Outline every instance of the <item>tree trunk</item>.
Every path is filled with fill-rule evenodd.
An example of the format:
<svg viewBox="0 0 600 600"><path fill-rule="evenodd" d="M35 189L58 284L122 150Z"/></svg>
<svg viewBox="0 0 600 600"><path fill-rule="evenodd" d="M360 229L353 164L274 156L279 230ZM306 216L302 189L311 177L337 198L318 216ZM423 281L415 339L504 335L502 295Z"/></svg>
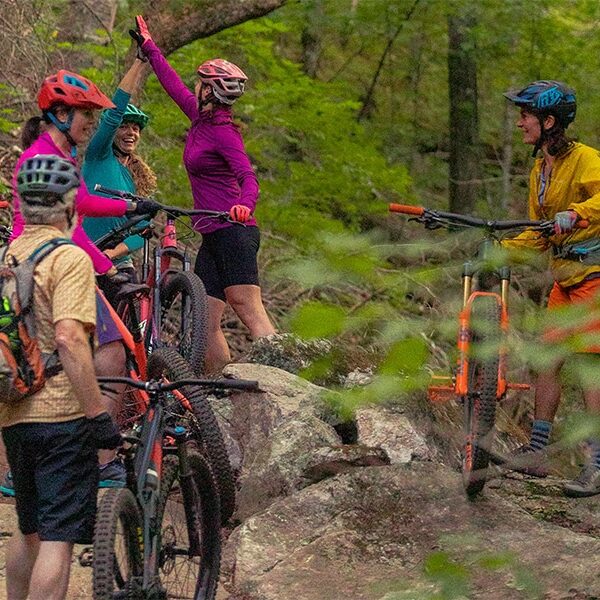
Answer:
<svg viewBox="0 0 600 600"><path fill-rule="evenodd" d="M287 0L201 0L179 2L174 6L173 0L147 0L143 14L155 41L166 56L198 39L207 37L223 30L253 19L263 16L285 4Z"/></svg>
<svg viewBox="0 0 600 600"><path fill-rule="evenodd" d="M467 17L450 16L448 20L449 45L448 62L450 124L449 193L449 205L451 212L468 213L473 211L478 196L481 177L480 166L477 102L477 82L476 65L471 30L475 24L474 19Z"/></svg>
<svg viewBox="0 0 600 600"><path fill-rule="evenodd" d="M504 211L509 208L512 194L511 168L513 156L513 139L514 117L514 112L511 105L507 101L504 108L502 128L502 153L501 162L502 176L501 205Z"/></svg>
<svg viewBox="0 0 600 600"><path fill-rule="evenodd" d="M317 73L318 64L322 49L322 33L321 29L324 16L322 0L310 0L306 5L305 13L306 17L304 26L301 37L302 49L302 62L305 73L311 78L315 78Z"/></svg>
<svg viewBox="0 0 600 600"><path fill-rule="evenodd" d="M61 32L61 39L73 42L82 41L96 41L102 38L96 34L96 30L103 30L108 33L112 33L117 9L118 0L69 0L68 4L65 8L65 17L64 21L65 25Z"/></svg>
<svg viewBox="0 0 600 600"><path fill-rule="evenodd" d="M154 40L166 56L198 39L208 37L223 30L253 19L263 16L284 5L288 0L199 0L182 2L173 7L173 0L146 0L142 13ZM131 64L137 51L133 43L125 61L126 66ZM142 78L138 87L131 96L135 101L139 96L146 78ZM151 73L148 67L147 74ZM136 25L132 22L132 28Z"/></svg>

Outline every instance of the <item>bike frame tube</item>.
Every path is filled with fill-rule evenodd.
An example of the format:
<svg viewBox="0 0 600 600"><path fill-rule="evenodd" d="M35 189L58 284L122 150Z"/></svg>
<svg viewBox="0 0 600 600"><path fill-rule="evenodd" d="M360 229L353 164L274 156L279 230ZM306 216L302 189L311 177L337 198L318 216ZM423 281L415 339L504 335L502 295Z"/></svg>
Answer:
<svg viewBox="0 0 600 600"><path fill-rule="evenodd" d="M508 312L505 304L503 303L502 298L498 293L485 291L475 291L470 294L465 307L461 311L459 315L459 327L457 345L459 353L455 382L455 393L462 398L468 394L469 355L470 351L470 333L471 329L470 325L471 309L474 299L479 296L488 296L496 298L498 304L501 308L501 329L505 335L508 330ZM506 374L506 349L505 344L502 344L499 349L498 383L496 393L497 399L501 399L506 392L507 387Z"/></svg>
<svg viewBox="0 0 600 600"><path fill-rule="evenodd" d="M155 518L160 492L163 450L162 434L164 427L164 409L156 394L152 394L150 398L150 405L144 416L138 449L136 453L134 464L136 476L137 498L142 511L143 521L144 558L143 581L144 590L150 586L154 580L158 570L158 545L160 537Z"/></svg>

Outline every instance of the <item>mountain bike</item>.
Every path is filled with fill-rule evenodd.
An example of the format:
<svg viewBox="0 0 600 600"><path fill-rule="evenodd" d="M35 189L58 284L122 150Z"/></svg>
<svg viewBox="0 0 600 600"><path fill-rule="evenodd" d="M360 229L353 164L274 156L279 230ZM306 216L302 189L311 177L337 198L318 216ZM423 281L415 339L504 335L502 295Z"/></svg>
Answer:
<svg viewBox="0 0 600 600"><path fill-rule="evenodd" d="M554 234L554 221L506 220L487 220L471 216L407 205L389 204L389 211L409 215L428 229L444 228L454 230L461 228L474 228L482 230L483 237L479 244L475 259L464 263L462 271L463 306L459 315L457 347L458 357L456 368L449 385L433 385L429 387L430 398L435 399L447 394L457 397L464 404L464 441L462 457L462 478L467 497L473 498L484 488L492 451L497 403L504 399L509 389L529 389L529 384L507 382L507 348L506 339L509 323L508 307L511 273L509 265L499 265L492 260L494 251L500 244L501 232L517 232L528 229L547 237ZM587 221L579 221L576 227L587 228Z"/></svg>
<svg viewBox="0 0 600 600"><path fill-rule="evenodd" d="M172 393L182 390L191 401L205 389L258 390L258 381L228 379L210 380L193 378L168 381L162 375L164 365L152 354L148 362L148 382L126 377L98 377L100 384L125 384L148 394L149 403L140 424L124 438L125 448L121 450L127 471L127 488L107 489L100 502L95 529L92 556L94 600L112 600L134 598L188 598L194 600L213 600L216 593L220 563L220 509L218 491L209 464L195 448L189 432L170 411Z"/></svg>
<svg viewBox="0 0 600 600"><path fill-rule="evenodd" d="M128 298L117 306L117 312L136 338L142 338L149 353L155 348L163 346L175 347L190 363L199 377L203 373L208 333L208 300L202 281L190 268L190 259L186 251L179 249L177 243L176 220L183 216L198 216L244 225L231 218L228 212L199 209L190 210L168 205L159 205L168 217L159 236L160 242L152 252L150 240L153 236L153 228L149 224L149 215L135 215L94 242L102 250L114 247L131 235L137 234L142 236L144 240L141 269L141 281L149 287L145 292ZM97 184L95 190L116 198L137 201L146 199L127 192L107 188Z"/></svg>

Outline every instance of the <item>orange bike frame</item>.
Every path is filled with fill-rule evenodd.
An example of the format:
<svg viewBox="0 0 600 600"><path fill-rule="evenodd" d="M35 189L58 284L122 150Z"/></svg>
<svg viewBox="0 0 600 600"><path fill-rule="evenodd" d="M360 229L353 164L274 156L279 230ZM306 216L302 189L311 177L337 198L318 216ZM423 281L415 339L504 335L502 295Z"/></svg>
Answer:
<svg viewBox="0 0 600 600"><path fill-rule="evenodd" d="M457 345L459 353L455 383L455 393L462 397L468 393L468 381L470 346L470 322L472 302L477 296L487 296L495 298L501 309L501 327L504 334L508 332L508 315L507 304L508 282L503 279L501 293L478 291L471 292L472 276L463 276L463 308L459 315L459 325ZM499 350L500 356L498 372L498 382L496 394L497 399L501 399L505 394L507 389L506 370L506 348L503 343Z"/></svg>

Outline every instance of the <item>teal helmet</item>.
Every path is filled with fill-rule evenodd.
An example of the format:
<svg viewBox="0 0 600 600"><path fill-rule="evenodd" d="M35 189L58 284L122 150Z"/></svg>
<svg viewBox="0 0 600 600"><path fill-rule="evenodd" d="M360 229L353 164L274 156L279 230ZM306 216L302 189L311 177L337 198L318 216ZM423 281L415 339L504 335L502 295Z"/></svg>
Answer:
<svg viewBox="0 0 600 600"><path fill-rule="evenodd" d="M149 120L149 116L141 110L132 104L128 104L122 118L122 123L128 122L132 122L138 124L141 130L146 126Z"/></svg>

